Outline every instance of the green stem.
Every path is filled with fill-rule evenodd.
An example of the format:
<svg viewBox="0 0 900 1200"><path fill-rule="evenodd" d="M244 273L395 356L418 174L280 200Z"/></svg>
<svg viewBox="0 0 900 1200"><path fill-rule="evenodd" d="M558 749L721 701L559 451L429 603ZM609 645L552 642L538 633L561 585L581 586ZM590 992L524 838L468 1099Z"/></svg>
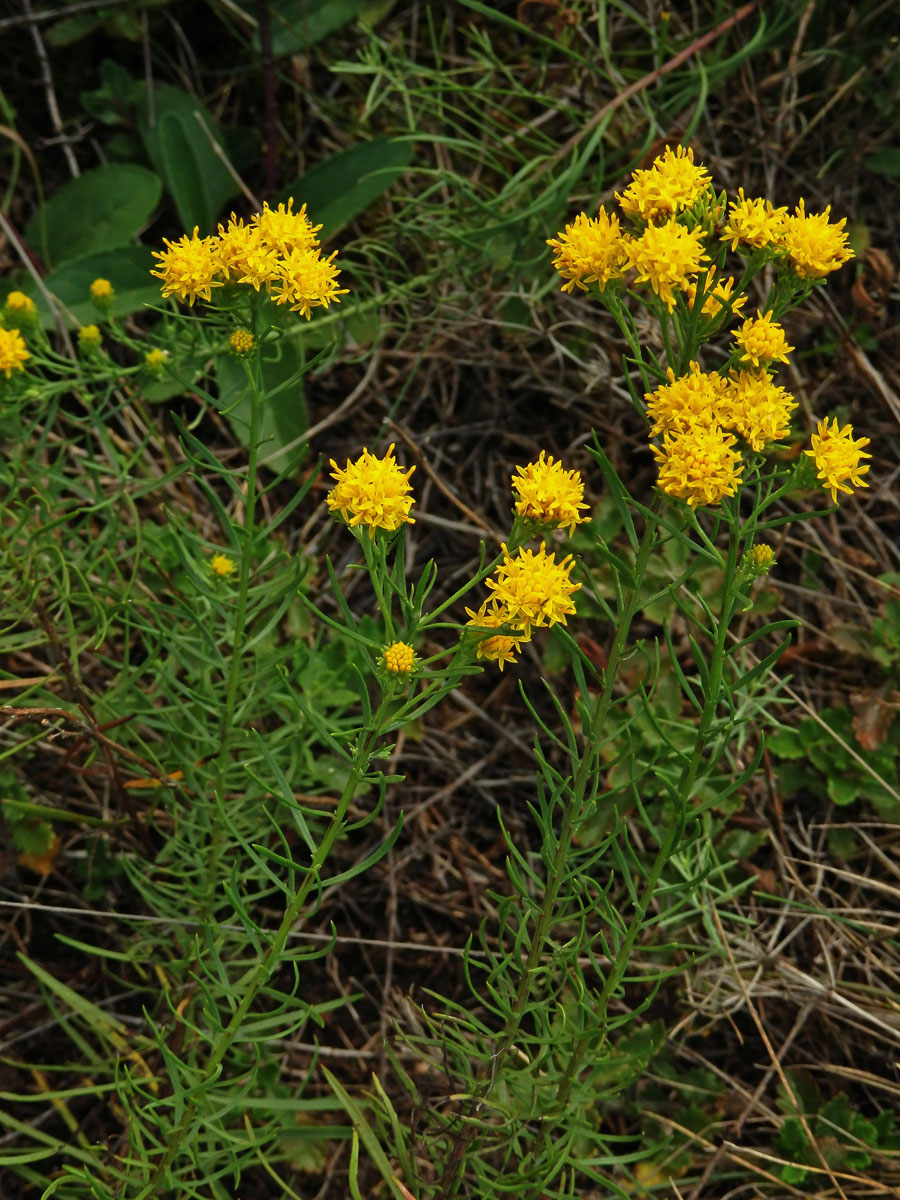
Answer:
<svg viewBox="0 0 900 1200"><path fill-rule="evenodd" d="M301 885L289 903L277 930L249 979L243 996L208 1059L202 1079L192 1090L193 1094L204 1095L217 1074L227 1051L239 1033L242 1024L254 1000L280 961L287 939L324 867L332 848L342 829L349 807L366 772L374 743L377 739L381 716L380 710L372 727L361 736L356 748L350 774L326 833L317 848ZM197 1112L198 1102L189 1093L184 1102L185 1106L179 1121L169 1135L166 1153L155 1169L149 1181L137 1194L133 1200L147 1200L160 1194L160 1187L167 1184L166 1175L181 1147Z"/></svg>
<svg viewBox="0 0 900 1200"><path fill-rule="evenodd" d="M240 562L240 573L233 640L219 731L219 749L216 777L216 791L220 796L224 793L231 750L231 735L237 703L238 690L242 674L249 588L253 570L257 496L257 470L259 451L259 432L264 396L261 375L260 352L257 348L253 369L245 362L251 401L247 477L247 491L244 509L243 540ZM208 920L214 909L219 860L224 832L221 822L214 822L211 830L205 901L201 913L201 920Z"/></svg>

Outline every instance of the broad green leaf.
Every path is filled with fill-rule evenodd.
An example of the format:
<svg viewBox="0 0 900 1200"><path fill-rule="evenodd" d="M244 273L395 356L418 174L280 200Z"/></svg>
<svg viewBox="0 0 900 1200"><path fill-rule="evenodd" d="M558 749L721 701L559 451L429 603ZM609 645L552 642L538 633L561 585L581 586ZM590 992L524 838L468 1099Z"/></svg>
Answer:
<svg viewBox="0 0 900 1200"><path fill-rule="evenodd" d="M363 5L361 0L273 0L269 5L272 35L272 49L275 57L283 57L309 48L357 18ZM258 32L254 37L254 47L259 50Z"/></svg>
<svg viewBox="0 0 900 1200"><path fill-rule="evenodd" d="M278 199L285 201L293 195L296 207L306 203L312 221L323 226L322 236L328 239L370 206L375 199L392 186L413 160L413 144L409 141L386 138L376 138L351 147L316 165L283 191Z"/></svg>
<svg viewBox="0 0 900 1200"><path fill-rule="evenodd" d="M148 247L131 246L92 255L68 263L50 274L44 281L48 290L60 303L63 317L70 326L97 322L99 314L89 296L90 282L99 277L110 279L115 291L110 310L113 316L122 316L142 309L146 303L160 303L159 283L148 273L155 262ZM53 327L55 323L43 296L29 283L22 288L35 300L44 327Z"/></svg>
<svg viewBox="0 0 900 1200"><path fill-rule="evenodd" d="M190 234L196 225L204 236L213 231L214 223L226 202L238 189L213 144L223 147L223 138L213 117L200 102L180 89L167 85L160 85L153 88L152 104L153 120L151 124L146 86L139 89L138 124L148 154L174 201L185 232Z"/></svg>
<svg viewBox="0 0 900 1200"><path fill-rule="evenodd" d="M161 196L162 185L158 175L136 164L108 164L85 172L62 186L45 205L43 213L46 241L42 233L41 215L37 214L26 228L26 238L42 255L51 267L75 260L91 253L127 245L147 223Z"/></svg>

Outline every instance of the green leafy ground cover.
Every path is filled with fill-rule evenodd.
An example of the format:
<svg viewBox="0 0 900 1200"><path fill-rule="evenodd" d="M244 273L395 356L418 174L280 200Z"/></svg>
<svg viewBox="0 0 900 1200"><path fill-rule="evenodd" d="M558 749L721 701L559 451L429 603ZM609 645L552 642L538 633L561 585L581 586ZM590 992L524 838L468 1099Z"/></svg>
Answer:
<svg viewBox="0 0 900 1200"><path fill-rule="evenodd" d="M896 530L898 57L891 5L641 5L277 3L39 7L0 19L10 50L2 87L4 288L32 296L58 375L40 394L0 393L4 462L2 540L3 1039L0 1054L0 1194L7 1197L501 1196L891 1196L900 1185L896 685L900 621ZM771 622L798 621L798 634L763 690L734 691L747 722L722 773L702 780L700 817L665 864L623 980L609 994L609 1045L562 1108L553 1049L573 1033L594 1047L579 975L559 986L566 945L596 992L638 905L666 813L665 756L692 744L698 722L682 687L693 630L670 585L686 571L683 547L669 540L649 562L603 748L600 792L642 779L631 808L598 811L580 826L571 861L572 904L555 934L559 955L531 963L555 1002L532 1005L507 1062L544 1053L547 1073L499 1072L496 1038L509 977L527 958L555 816L548 781L560 767L561 712L577 727L590 686L570 673L563 634L535 638L517 667L469 676L441 707L404 719L336 822L354 767L344 750L367 702L359 647L383 635L347 532L326 513L327 466L392 442L416 472L417 518L405 555L409 577L438 562L437 603L477 571L509 527L509 474L544 449L583 471L592 516L570 539L593 585L569 628L588 671L603 668L614 642L615 561L595 546L628 556L627 524L591 449L590 429L634 497L649 505L656 475L621 372L625 343L603 309L560 294L545 239L623 186L629 171L676 142L692 143L721 186L847 215L857 259L792 317L790 384L805 418L832 412L872 439L871 485L818 522L779 535L776 570L754 586L737 641ZM223 322L171 323L150 270L152 248L291 195L305 202L340 260L347 297L311 322L284 316L277 353L264 362L258 510L248 528L246 483L253 403ZM299 919L276 937L310 860L327 840L332 854ZM257 564L246 590L208 567L215 553ZM723 588L714 562L691 570L696 592L712 604ZM155 372L143 357L156 336L178 368ZM99 275L115 286L110 306L97 308L88 288ZM104 341L88 353L75 331L94 322ZM535 730L543 730L546 772L535 781ZM475 1091L498 1071L489 1107ZM332 631L350 613L357 640Z"/></svg>

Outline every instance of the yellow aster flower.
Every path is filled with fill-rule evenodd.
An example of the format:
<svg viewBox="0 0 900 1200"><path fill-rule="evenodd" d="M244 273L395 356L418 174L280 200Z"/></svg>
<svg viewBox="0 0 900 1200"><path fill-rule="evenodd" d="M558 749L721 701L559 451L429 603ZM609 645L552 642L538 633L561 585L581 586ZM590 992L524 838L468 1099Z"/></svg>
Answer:
<svg viewBox="0 0 900 1200"><path fill-rule="evenodd" d="M710 185L711 177L706 168L694 165L692 148L666 146L663 154L656 158L649 169L637 170L633 173L632 182L623 193L616 195L624 214L649 222L657 222L660 218L673 216L681 210L692 207Z"/></svg>
<svg viewBox="0 0 900 1200"><path fill-rule="evenodd" d="M264 243L278 251L280 255L284 256L295 250L314 250L320 245L315 235L322 229L321 225L313 226L307 215L305 203L296 213L291 210L294 202L292 196L286 204L280 204L274 210L264 203L262 212L251 218L251 224L259 233Z"/></svg>
<svg viewBox="0 0 900 1200"><path fill-rule="evenodd" d="M229 338L228 344L231 351L236 357L243 357L251 353L254 347L255 342L253 334L249 330L241 328L233 332Z"/></svg>
<svg viewBox="0 0 900 1200"><path fill-rule="evenodd" d="M611 280L619 278L625 269L626 257L624 242L616 214L607 214L601 205L597 218L590 218L584 213L579 214L573 223L565 225L565 231L546 241L555 251L553 266L564 279L561 290L571 292L576 286L586 292L588 283L597 282L602 291Z"/></svg>
<svg viewBox="0 0 900 1200"><path fill-rule="evenodd" d="M773 549L769 544L762 543L753 546L748 553L748 557L755 570L761 573L767 572L775 562L775 553Z"/></svg>
<svg viewBox="0 0 900 1200"><path fill-rule="evenodd" d="M87 351L91 351L96 350L100 346L102 339L102 335L99 327L95 324L89 324L78 329L78 342L81 349Z"/></svg>
<svg viewBox="0 0 900 1200"><path fill-rule="evenodd" d="M742 437L754 451L762 450L766 445L784 439L789 434L791 413L797 408L797 400L785 389L775 384L766 370L748 371L731 371L728 382L727 418L723 418L722 424Z"/></svg>
<svg viewBox="0 0 900 1200"><path fill-rule="evenodd" d="M520 652L522 643L530 641L531 633L530 628L484 637L479 640L477 648L477 657L496 662L502 672L505 662L516 663L515 654ZM513 624L508 610L491 598L482 603L477 612L466 607L466 612L470 618L467 625L490 629L507 628Z"/></svg>
<svg viewBox="0 0 900 1200"><path fill-rule="evenodd" d="M571 554L557 564L555 554L546 552L543 542L538 552L522 548L511 558L505 544L501 547L505 558L485 584L493 591L493 600L505 610L512 625L526 632L533 627L551 626L557 623L566 624L566 616L575 613L575 606L570 596L583 585L571 581L570 573L574 564Z"/></svg>
<svg viewBox="0 0 900 1200"><path fill-rule="evenodd" d="M743 188L738 189L739 200L731 202L728 220L721 235L721 240L729 242L733 252L739 245L753 249L761 249L770 245L777 245L781 234L782 224L787 210L783 207L775 208L767 198L745 198Z"/></svg>
<svg viewBox="0 0 900 1200"><path fill-rule="evenodd" d="M293 249L279 261L273 284L272 298L279 305L288 304L292 311L297 311L310 320L312 307L323 306L328 307L332 301L337 301L348 289L339 288L337 283L338 269L333 263L337 251L323 259L318 251L307 249Z"/></svg>
<svg viewBox="0 0 900 1200"><path fill-rule="evenodd" d="M26 344L18 329L6 329L0 326L0 369L9 380L13 370L24 371L24 364L31 356L27 349Z"/></svg>
<svg viewBox="0 0 900 1200"><path fill-rule="evenodd" d="M93 300L98 301L108 300L112 298L114 294L114 288L109 280L98 276L90 285L90 294Z"/></svg>
<svg viewBox="0 0 900 1200"><path fill-rule="evenodd" d="M720 281L715 280L716 268L710 265L704 287L704 300L700 312L709 319L717 318L724 308L729 308L731 313L735 315L740 313L749 298L745 292L734 295L735 280L731 275ZM688 306L692 309L696 300L698 281L689 280L686 290Z"/></svg>
<svg viewBox="0 0 900 1200"><path fill-rule="evenodd" d="M516 467L517 475L512 476L512 486L518 497L515 508L519 515L543 525L566 528L571 536L576 524L588 520L577 510L589 508L587 504L583 503L583 484L578 470L565 470L561 464L541 451L539 459L525 466Z"/></svg>
<svg viewBox="0 0 900 1200"><path fill-rule="evenodd" d="M763 316L758 309L757 318L748 318L734 337L735 344L743 351L740 357L740 362L748 362L757 367L768 362L777 361L787 362L789 353L795 348L787 344L783 329L778 323L772 321L772 309Z"/></svg>
<svg viewBox="0 0 900 1200"><path fill-rule="evenodd" d="M217 576L225 578L231 575L237 569L234 561L225 555L217 552L210 561L210 568Z"/></svg>
<svg viewBox="0 0 900 1200"><path fill-rule="evenodd" d="M365 447L361 457L353 463L348 460L346 468L341 470L332 459L332 476L337 482L328 495L326 502L329 510L340 513L344 521L351 527L366 524L369 528L369 536L374 537L376 528L394 532L402 523L415 523L409 514L413 501L409 479L415 468L404 471L393 457L394 445L392 443L383 459L373 456Z"/></svg>
<svg viewBox="0 0 900 1200"><path fill-rule="evenodd" d="M787 252L791 266L799 277L809 279L820 278L839 268L854 255L847 243L848 236L844 229L846 217L835 223L829 221L830 205L821 214L806 214L802 198L796 207L794 215L785 217L781 234L781 243Z"/></svg>
<svg viewBox="0 0 900 1200"><path fill-rule="evenodd" d="M838 491L852 495L852 487L868 487L861 477L870 470L869 464L860 465L860 460L872 456L862 448L871 441L867 437L854 440L852 426L848 424L841 428L835 418L830 428L827 418L818 423L817 430L811 440L812 448L803 452L813 458L817 469L817 477L826 489L831 491L833 502L837 503Z"/></svg>
<svg viewBox="0 0 900 1200"><path fill-rule="evenodd" d="M716 372L704 373L696 361L691 361L687 375L676 378L671 367L667 369L668 383L662 384L653 392L645 395L648 418L651 422L651 437L666 432L684 432L700 426L711 426L722 422L722 414L727 396L727 381Z"/></svg>
<svg viewBox="0 0 900 1200"><path fill-rule="evenodd" d="M735 494L741 477L741 455L733 449L737 439L716 426L698 426L692 429L664 434L662 448L653 446L653 453L659 464L658 486L667 494L683 500L691 507L717 504L724 498Z"/></svg>
<svg viewBox="0 0 900 1200"><path fill-rule="evenodd" d="M7 294L4 307L9 316L27 320L36 316L36 307L33 300L26 294L18 290L14 290Z"/></svg>
<svg viewBox="0 0 900 1200"><path fill-rule="evenodd" d="M398 675L410 675L413 669L415 656L413 647L407 643L397 642L383 648L382 661L384 669L390 673Z"/></svg>
<svg viewBox="0 0 900 1200"><path fill-rule="evenodd" d="M212 288L222 286L222 281L216 277L221 268L218 239L213 237L200 238L196 226L191 236L184 235L177 243L163 238L167 249L161 252L153 251L153 256L159 259L159 268L149 273L163 281L162 294L165 299L173 295L192 305L197 298L210 300Z"/></svg>
<svg viewBox="0 0 900 1200"><path fill-rule="evenodd" d="M257 226L246 225L232 213L226 228L219 224L217 240L220 270L226 279L253 286L258 292L262 285L268 286L277 275L279 255L277 248L266 245Z"/></svg>
<svg viewBox="0 0 900 1200"><path fill-rule="evenodd" d="M664 224L647 226L642 235L627 242L628 265L637 271L637 282L650 284L653 290L666 304L670 312L675 308L675 289L687 288L691 275L696 275L708 258L703 246L703 234L700 229L686 230L673 218Z"/></svg>

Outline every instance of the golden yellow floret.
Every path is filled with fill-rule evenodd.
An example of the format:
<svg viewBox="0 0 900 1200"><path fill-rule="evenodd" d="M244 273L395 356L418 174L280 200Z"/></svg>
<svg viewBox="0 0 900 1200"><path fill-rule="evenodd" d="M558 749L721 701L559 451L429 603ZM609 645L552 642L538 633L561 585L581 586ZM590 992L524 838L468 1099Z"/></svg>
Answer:
<svg viewBox="0 0 900 1200"><path fill-rule="evenodd" d="M619 278L625 269L626 257L625 246L616 214L608 214L601 205L597 218L590 218L584 213L579 214L573 223L565 225L565 231L546 241L555 251L553 265L564 280L561 290L571 292L576 286L586 292L590 283L596 282L602 291L610 281Z"/></svg>
<svg viewBox="0 0 900 1200"><path fill-rule="evenodd" d="M800 278L813 279L821 278L839 268L854 255L848 244L848 236L844 229L846 217L834 223L829 222L830 205L820 214L806 214L802 198L796 207L794 214L784 218L780 241L787 253L790 265Z"/></svg>
<svg viewBox="0 0 900 1200"><path fill-rule="evenodd" d="M477 657L496 662L502 672L505 662L516 663L515 654L520 652L522 644L528 642L531 636L530 627L524 630L518 629L511 632L483 637L479 640L476 653ZM489 629L508 628L513 624L508 610L490 597L483 602L477 611L467 608L466 612L470 618L466 625Z"/></svg>
<svg viewBox="0 0 900 1200"><path fill-rule="evenodd" d="M782 326L772 320L772 309L763 316L758 309L757 318L748 318L734 337L735 344L744 352L740 355L740 362L748 362L757 367L773 361L787 362L789 353L793 351L795 347L788 345Z"/></svg>
<svg viewBox="0 0 900 1200"><path fill-rule="evenodd" d="M748 553L748 556L755 569L762 573L768 571L775 562L775 553L773 549L770 545L763 543L758 543L752 547Z"/></svg>
<svg viewBox="0 0 900 1200"><path fill-rule="evenodd" d="M511 482L517 497L515 509L519 515L543 525L568 529L570 537L576 525L589 519L578 510L589 508L583 501L584 486L578 470L567 470L544 451L540 452L539 459L524 466L517 466Z"/></svg>
<svg viewBox="0 0 900 1200"><path fill-rule="evenodd" d="M36 306L33 300L26 294L18 290L14 290L7 294L4 307L9 316L18 318L26 321L36 316Z"/></svg>
<svg viewBox="0 0 900 1200"><path fill-rule="evenodd" d="M700 426L710 426L723 423L728 391L726 380L716 372L704 373L697 361L691 361L687 375L676 377L671 367L667 369L668 382L660 385L655 391L646 394L647 416L651 423L651 437L668 432L684 432Z"/></svg>
<svg viewBox="0 0 900 1200"><path fill-rule="evenodd" d="M277 275L279 256L277 248L267 245L259 229L254 225L246 225L232 213L227 226L218 225L218 247L219 269L226 280L253 286L258 292L264 284L267 288Z"/></svg>
<svg viewBox="0 0 900 1200"><path fill-rule="evenodd" d="M90 351L100 346L102 339L101 329L95 324L89 324L80 328L77 335L80 348Z"/></svg>
<svg viewBox="0 0 900 1200"><path fill-rule="evenodd" d="M163 280L162 293L164 298L175 296L193 306L196 299L211 300L211 289L222 286L222 280L216 277L221 269L218 240L213 237L199 238L196 225L191 236L185 235L176 242L163 238L167 250L151 252L159 261L158 269L152 270L151 275Z"/></svg>
<svg viewBox="0 0 900 1200"><path fill-rule="evenodd" d="M415 656L413 647L407 643L397 642L383 648L382 661L385 670L395 675L409 675L413 669Z"/></svg>
<svg viewBox="0 0 900 1200"><path fill-rule="evenodd" d="M510 556L506 544L502 545L504 560L485 584L493 591L493 600L505 610L513 627L527 632L533 627L551 626L557 623L566 624L566 616L574 614L575 605L570 596L583 585L571 581L570 574L574 564L570 554L557 564L555 554L546 550L542 542L538 552L520 548L514 557Z"/></svg>
<svg viewBox="0 0 900 1200"><path fill-rule="evenodd" d="M210 568L217 576L225 578L231 575L236 569L236 565L232 559L220 553L216 553L210 561Z"/></svg>
<svg viewBox="0 0 900 1200"><path fill-rule="evenodd" d="M632 181L622 194L615 194L623 212L628 216L652 223L675 215L681 210L691 208L708 188L712 178L705 168L694 164L692 148L666 146L662 155L656 158L649 169L636 170L632 176Z"/></svg>
<svg viewBox="0 0 900 1200"><path fill-rule="evenodd" d="M251 353L254 347L255 343L254 335L247 329L241 328L234 331L230 336L228 342L229 348L234 355L240 357L245 356Z"/></svg>
<svg viewBox="0 0 900 1200"><path fill-rule="evenodd" d="M628 265L636 270L638 283L649 283L653 290L667 306L670 312L675 308L675 289L686 289L694 276L708 260L703 243L703 234L700 229L686 230L673 218L663 224L647 226L642 235L627 242Z"/></svg>
<svg viewBox="0 0 900 1200"><path fill-rule="evenodd" d="M787 210L782 207L776 208L765 198L745 198L743 188L738 189L739 200L731 202L728 220L721 235L721 240L729 242L733 252L740 246L758 250L768 246L778 244Z"/></svg>
<svg viewBox="0 0 900 1200"><path fill-rule="evenodd" d="M747 293L734 294L735 281L732 276L716 281L716 268L710 265L703 289L704 300L701 309L701 314L709 319L717 318L724 308L728 309L733 316L739 314L748 300ZM693 309L696 300L698 280L690 280L686 289L688 307Z"/></svg>
<svg viewBox="0 0 900 1200"><path fill-rule="evenodd" d="M169 358L169 351L159 348L155 348L145 353L145 365L155 374L161 374L165 364Z"/></svg>
<svg viewBox="0 0 900 1200"><path fill-rule="evenodd" d="M311 319L311 308L321 306L328 308L332 301L339 301L341 295L346 294L348 289L339 288L337 283L338 269L333 262L337 252L333 252L328 258L322 258L318 251L307 249L293 249L283 258L279 260L272 284L272 297L278 305L288 304L292 311L300 312L307 319Z"/></svg>
<svg viewBox="0 0 900 1200"><path fill-rule="evenodd" d="M790 429L790 418L797 405L796 399L785 389L775 384L766 370L749 371L731 371L728 379L727 402L727 415L722 424L742 437L754 451L761 451L765 446L786 438Z"/></svg>
<svg viewBox="0 0 900 1200"><path fill-rule="evenodd" d="M413 503L409 478L416 467L404 471L393 457L395 444L391 444L383 458L375 457L365 447L360 458L342 469L332 460L332 476L337 482L328 495L326 502L330 511L340 513L343 519L351 528L360 525L368 526L369 536L374 537L376 529L394 531L404 523L415 523L409 514Z"/></svg>
<svg viewBox="0 0 900 1200"><path fill-rule="evenodd" d="M659 466L658 486L667 494L683 500L692 508L702 505L713 505L736 493L741 477L741 455L733 449L737 439L716 425L708 426L699 425L691 430L663 434L663 447L652 447Z"/></svg>
<svg viewBox="0 0 900 1200"><path fill-rule="evenodd" d="M31 356L18 329L6 329L0 326L0 369L9 380L14 370L24 371L24 364Z"/></svg>
<svg viewBox="0 0 900 1200"><path fill-rule="evenodd" d="M274 210L265 202L262 212L251 218L251 224L259 233L265 243L278 251L280 255L284 256L295 250L308 250L317 248L319 243L315 235L322 229L321 225L313 226L307 215L305 203L297 212L293 212L293 196L284 204L279 204Z"/></svg>
<svg viewBox="0 0 900 1200"><path fill-rule="evenodd" d="M114 294L114 289L110 280L98 276L90 285L90 296L96 301L102 301L111 299Z"/></svg>
<svg viewBox="0 0 900 1200"><path fill-rule="evenodd" d="M870 470L869 464L860 465L860 459L872 457L863 449L871 440L867 438L854 439L852 425L840 427L836 417L829 428L828 417L818 423L817 430L811 437L811 448L803 453L814 459L818 478L825 489L831 491L833 502L837 503L839 491L851 495L853 487L867 487L868 483L861 478Z"/></svg>

